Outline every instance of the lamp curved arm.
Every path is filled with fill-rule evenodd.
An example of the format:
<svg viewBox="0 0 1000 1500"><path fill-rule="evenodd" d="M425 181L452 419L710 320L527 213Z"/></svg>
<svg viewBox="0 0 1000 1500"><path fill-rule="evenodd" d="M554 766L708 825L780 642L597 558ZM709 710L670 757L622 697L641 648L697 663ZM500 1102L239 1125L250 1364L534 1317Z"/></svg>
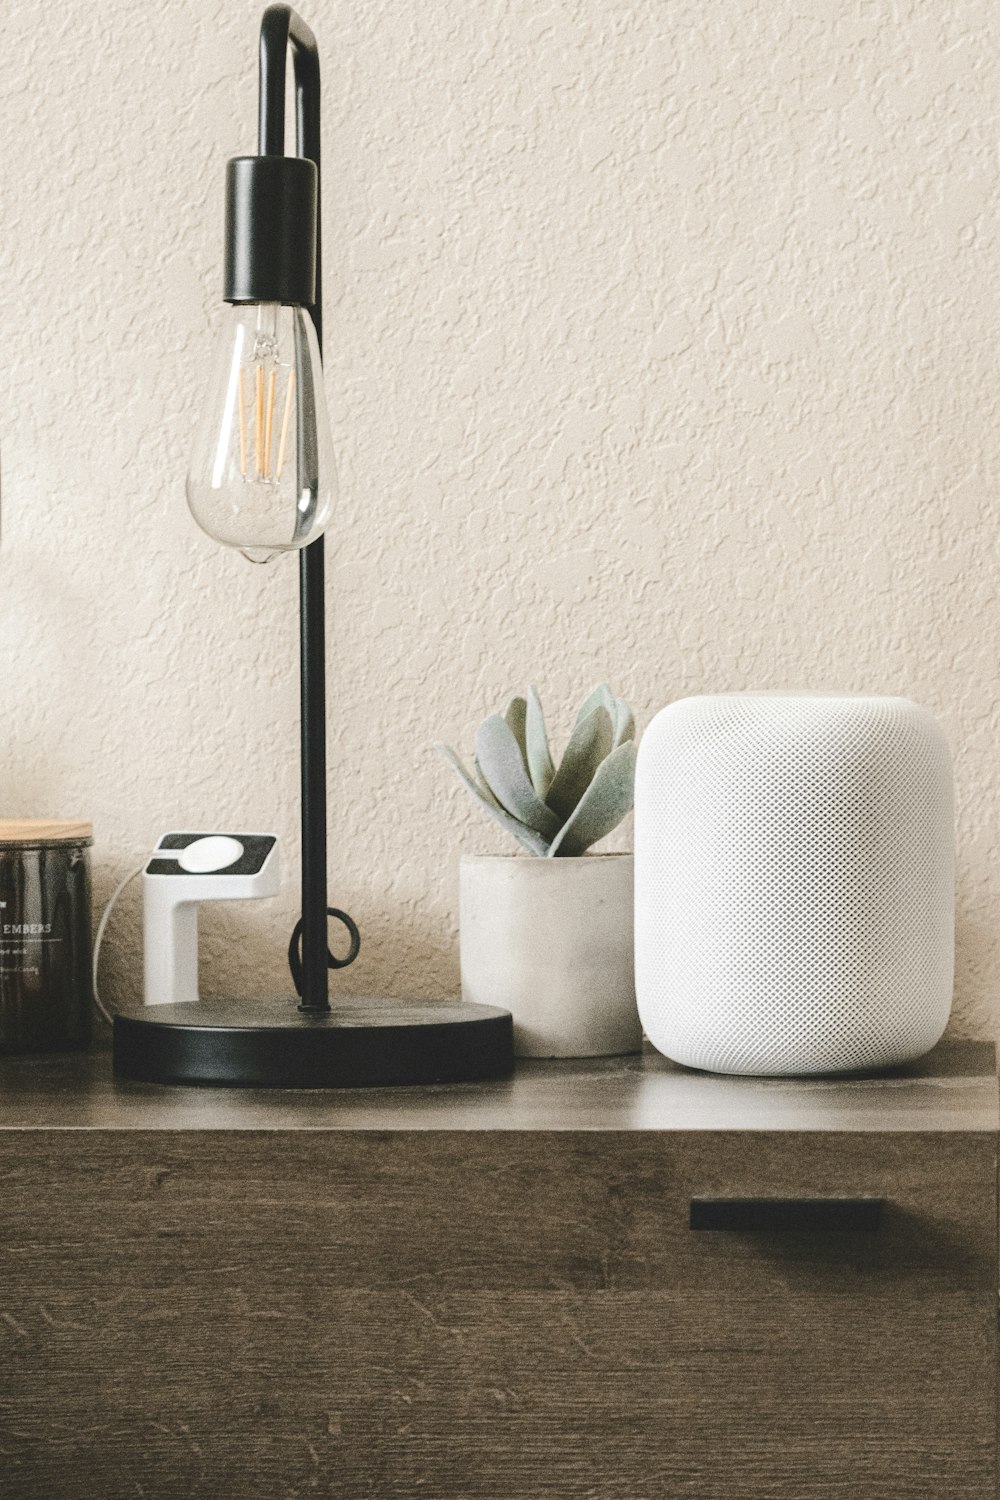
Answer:
<svg viewBox="0 0 1000 1500"><path fill-rule="evenodd" d="M319 346L322 354L320 121L320 70L317 43L311 30L291 6L275 3L265 10L261 24L259 47L259 155L285 155L284 141L286 64L288 48L292 49L296 102L296 153L315 162L317 169L316 283L315 302L309 309L316 329Z"/></svg>

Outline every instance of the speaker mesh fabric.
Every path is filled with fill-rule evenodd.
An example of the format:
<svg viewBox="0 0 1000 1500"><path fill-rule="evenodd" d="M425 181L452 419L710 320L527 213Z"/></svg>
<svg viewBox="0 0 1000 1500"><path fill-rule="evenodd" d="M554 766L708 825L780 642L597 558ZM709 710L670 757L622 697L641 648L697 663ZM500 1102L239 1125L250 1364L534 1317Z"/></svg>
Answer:
<svg viewBox="0 0 1000 1500"><path fill-rule="evenodd" d="M643 737L637 764L635 806L635 922L637 999L650 1042L670 1058L696 1068L735 1074L822 1074L883 1067L918 1057L940 1038L950 1013L954 946L953 794L950 755L942 733L929 713L903 698L812 695L731 694L680 700L656 716Z"/></svg>

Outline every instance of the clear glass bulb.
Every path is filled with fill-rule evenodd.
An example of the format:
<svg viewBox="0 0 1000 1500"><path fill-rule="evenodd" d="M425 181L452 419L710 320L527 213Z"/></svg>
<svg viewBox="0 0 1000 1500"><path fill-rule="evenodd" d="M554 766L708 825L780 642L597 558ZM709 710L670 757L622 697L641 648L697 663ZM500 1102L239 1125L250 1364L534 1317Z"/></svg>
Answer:
<svg viewBox="0 0 1000 1500"><path fill-rule="evenodd" d="M317 540L329 523L336 499L337 485L318 345L311 316L300 307L271 303L234 305L230 309L206 402L198 425L186 487L188 505L199 526L217 541L239 549L253 562L264 562Z"/></svg>

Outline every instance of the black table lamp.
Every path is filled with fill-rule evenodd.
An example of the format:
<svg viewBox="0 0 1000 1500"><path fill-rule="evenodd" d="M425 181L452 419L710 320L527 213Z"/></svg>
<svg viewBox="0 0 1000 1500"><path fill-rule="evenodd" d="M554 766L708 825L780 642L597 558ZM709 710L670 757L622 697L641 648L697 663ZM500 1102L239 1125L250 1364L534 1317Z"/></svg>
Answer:
<svg viewBox="0 0 1000 1500"><path fill-rule="evenodd" d="M114 1025L115 1072L120 1076L158 1082L312 1087L453 1081L500 1076L513 1067L511 1017L504 1011L467 1004L434 1005L393 1000L329 1002L328 970L352 963L360 947L359 931L348 914L327 906L324 578L324 533L336 500L336 478L322 376L320 213L320 88L318 52L313 34L289 6L272 4L264 13L260 36L259 155L231 159L226 176L225 299L232 309L194 447L186 488L190 510L206 533L259 562L297 550L300 570L302 913L291 940L288 958L300 1003L290 1000L234 1000L146 1006L117 1015ZM284 155L285 81L288 45L292 48L296 99L296 156ZM327 949L327 915L342 921L351 939L347 956L335 959Z"/></svg>

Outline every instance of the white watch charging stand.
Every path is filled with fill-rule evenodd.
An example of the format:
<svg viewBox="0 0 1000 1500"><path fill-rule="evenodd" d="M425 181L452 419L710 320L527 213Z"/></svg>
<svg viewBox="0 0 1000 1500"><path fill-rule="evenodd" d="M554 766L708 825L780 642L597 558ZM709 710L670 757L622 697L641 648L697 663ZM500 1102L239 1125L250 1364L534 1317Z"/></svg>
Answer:
<svg viewBox="0 0 1000 1500"><path fill-rule="evenodd" d="M198 907L205 901L259 899L279 894L280 862L277 838L268 834L228 834L166 833L160 838L143 872L144 948L144 999L147 1006L198 1002Z"/></svg>

